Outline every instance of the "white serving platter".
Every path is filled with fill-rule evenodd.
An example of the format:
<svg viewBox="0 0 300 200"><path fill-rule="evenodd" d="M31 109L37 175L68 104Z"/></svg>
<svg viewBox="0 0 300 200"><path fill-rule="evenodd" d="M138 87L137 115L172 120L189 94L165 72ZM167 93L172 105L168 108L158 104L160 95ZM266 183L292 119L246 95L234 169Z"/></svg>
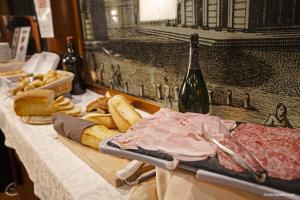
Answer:
<svg viewBox="0 0 300 200"><path fill-rule="evenodd" d="M300 196L295 194L286 192L263 185L257 184L250 182L231 177L217 173L201 169L196 169L193 167L187 166L180 163L179 164L174 161L169 161L154 157L135 152L124 150L111 146L108 143L113 139L111 138L101 141L99 147L100 151L104 153L120 157L136 160L156 166L165 169L169 170L173 170L177 167L189 171L194 172L197 179L219 184L225 185L245 191L257 194L271 199L290 200L299 200Z"/></svg>
<svg viewBox="0 0 300 200"><path fill-rule="evenodd" d="M210 182L225 185L236 188L246 191L254 193L271 199L290 200L299 200L300 196L295 194L289 193L279 190L275 189L265 186L245 181L230 177L216 173L210 172L205 170L199 169L196 173L196 178L200 180L204 180Z"/></svg>

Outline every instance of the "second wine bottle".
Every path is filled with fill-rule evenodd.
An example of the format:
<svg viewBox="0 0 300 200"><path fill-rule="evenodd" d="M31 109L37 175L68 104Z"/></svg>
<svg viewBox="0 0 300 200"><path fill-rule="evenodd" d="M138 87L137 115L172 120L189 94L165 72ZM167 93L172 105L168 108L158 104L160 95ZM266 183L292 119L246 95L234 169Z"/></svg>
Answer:
<svg viewBox="0 0 300 200"><path fill-rule="evenodd" d="M74 73L74 78L72 82L72 87L71 94L74 95L78 95L82 94L86 92L84 79L83 78L83 69L84 71L83 61L81 57L76 52L74 46L74 37L72 36L68 36L67 39L67 44L68 46L67 51L63 58L63 62L62 60L64 70L67 71Z"/></svg>

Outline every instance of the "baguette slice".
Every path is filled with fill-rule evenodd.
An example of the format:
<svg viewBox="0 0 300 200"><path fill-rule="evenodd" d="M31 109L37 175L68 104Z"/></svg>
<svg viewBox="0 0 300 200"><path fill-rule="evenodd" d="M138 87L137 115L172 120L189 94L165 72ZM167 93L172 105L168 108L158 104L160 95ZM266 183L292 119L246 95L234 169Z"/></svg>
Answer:
<svg viewBox="0 0 300 200"><path fill-rule="evenodd" d="M55 105L56 104L61 102L66 98L64 96L60 96L58 97L54 100Z"/></svg>
<svg viewBox="0 0 300 200"><path fill-rule="evenodd" d="M61 106L57 104L52 105L57 108L57 110L61 111L70 110L74 108L74 104L71 102L69 102L69 103L65 105L61 105Z"/></svg>
<svg viewBox="0 0 300 200"><path fill-rule="evenodd" d="M105 95L104 97L99 98L94 101L91 102L87 105L86 110L88 112L94 111L98 109L99 108L105 111L108 111L108 103L109 97L108 99Z"/></svg>
<svg viewBox="0 0 300 200"><path fill-rule="evenodd" d="M76 106L73 107L73 108L69 110L63 110L58 112L60 112L66 114L67 115L74 116L78 117L76 116L82 116L81 109L80 107Z"/></svg>
<svg viewBox="0 0 300 200"><path fill-rule="evenodd" d="M50 116L23 116L22 115L21 120L24 122L28 124L37 125L42 125L51 124L52 122L52 117Z"/></svg>
<svg viewBox="0 0 300 200"><path fill-rule="evenodd" d="M116 124L115 123L112 118L111 114L103 114L95 113L92 113L88 114L82 117L82 119L92 122L94 122L100 125L102 125L108 128L117 128Z"/></svg>
<svg viewBox="0 0 300 200"><path fill-rule="evenodd" d="M130 126L138 122L142 119L141 115L135 111L135 109L124 96L120 95L114 95L108 102L109 112L110 112L114 121L118 128L121 132L126 132Z"/></svg>
<svg viewBox="0 0 300 200"><path fill-rule="evenodd" d="M27 91L17 95L14 100L14 107L15 113L19 116L49 116L56 112L55 106L54 108L52 104L55 94L55 92L51 90L33 90L31 91Z"/></svg>
<svg viewBox="0 0 300 200"><path fill-rule="evenodd" d="M115 136L120 133L117 131L108 129L105 127L101 125L95 125L88 128L84 129L83 133L81 137L81 143L84 145L92 147L96 149L99 149L99 142L104 139Z"/></svg>
<svg viewBox="0 0 300 200"><path fill-rule="evenodd" d="M69 104L71 102L69 98L64 98L62 101L58 102L57 103L55 99L54 104L59 107L65 106Z"/></svg>
<svg viewBox="0 0 300 200"><path fill-rule="evenodd" d="M113 96L109 93L111 92L106 91L108 92L106 92L104 97L101 97L97 99L96 100L91 102L87 105L86 110L87 112L96 111L100 113L106 113L108 110L108 100Z"/></svg>

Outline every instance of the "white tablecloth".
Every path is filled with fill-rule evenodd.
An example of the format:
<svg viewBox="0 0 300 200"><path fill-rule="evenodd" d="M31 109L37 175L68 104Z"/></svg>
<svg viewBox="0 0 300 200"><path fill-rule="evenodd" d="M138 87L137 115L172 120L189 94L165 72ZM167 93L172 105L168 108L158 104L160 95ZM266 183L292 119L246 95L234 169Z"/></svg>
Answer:
<svg viewBox="0 0 300 200"><path fill-rule="evenodd" d="M24 124L15 114L13 110L13 100L10 98L5 98L2 92L0 95L0 127L4 133L6 146L15 149L22 162L27 170L30 178L34 183L34 191L37 196L44 200L66 200L70 199L79 200L100 200L108 199L110 200L125 199L128 192L128 188L116 189L72 152L57 139L56 133L51 125L44 125L40 126ZM84 95L75 97L74 101L83 107L89 102L98 96L94 93L89 91Z"/></svg>

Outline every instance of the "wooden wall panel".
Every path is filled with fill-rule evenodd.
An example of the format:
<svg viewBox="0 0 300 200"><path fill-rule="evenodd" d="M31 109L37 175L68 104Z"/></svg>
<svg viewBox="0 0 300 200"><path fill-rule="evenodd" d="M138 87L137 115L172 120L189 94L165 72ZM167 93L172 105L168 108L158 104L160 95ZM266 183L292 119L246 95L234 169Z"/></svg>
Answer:
<svg viewBox="0 0 300 200"><path fill-rule="evenodd" d="M67 50L66 37L69 35L73 35L76 40L76 48L80 55L84 57L84 50L82 32L80 18L79 8L78 1L76 0L60 1L62 0L51 0L52 15L53 19L54 33L54 38L50 38L46 40L47 42L48 51L51 51L57 53L61 56L63 56Z"/></svg>
<svg viewBox="0 0 300 200"><path fill-rule="evenodd" d="M0 15L8 15L10 12L9 4L8 0L0 0L0 6L1 4L0 9Z"/></svg>
<svg viewBox="0 0 300 200"><path fill-rule="evenodd" d="M31 33L32 37L34 40L36 50L38 53L42 51L42 48L40 35L38 25L37 19L36 17L28 16L29 22L30 20L31 29Z"/></svg>
<svg viewBox="0 0 300 200"><path fill-rule="evenodd" d="M1 33L0 42L11 42L12 38L12 32L11 34L9 30L8 32L7 26L8 20L7 22L7 17L5 16L0 16L0 31Z"/></svg>

